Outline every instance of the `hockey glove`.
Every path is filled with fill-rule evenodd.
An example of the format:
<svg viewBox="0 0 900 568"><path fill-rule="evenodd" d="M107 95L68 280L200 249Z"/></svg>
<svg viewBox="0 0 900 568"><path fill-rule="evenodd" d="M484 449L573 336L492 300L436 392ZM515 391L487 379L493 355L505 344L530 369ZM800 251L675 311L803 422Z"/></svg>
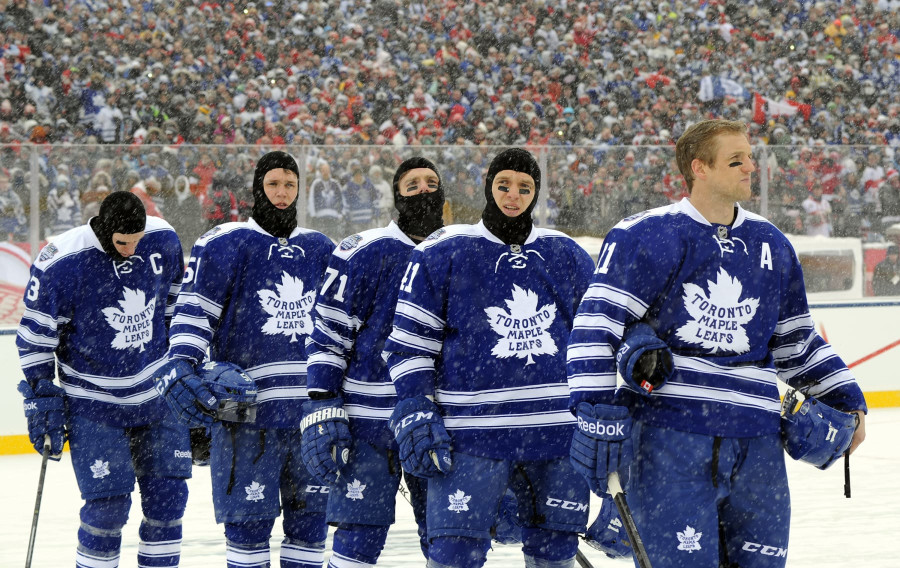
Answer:
<svg viewBox="0 0 900 568"><path fill-rule="evenodd" d="M841 412L812 397L801 399L795 389L789 389L783 401L781 425L783 446L792 459L808 462L820 469L825 470L841 457L849 448L859 422L858 416L854 413Z"/></svg>
<svg viewBox="0 0 900 568"><path fill-rule="evenodd" d="M657 337L652 327L645 323L638 323L631 326L626 330L616 357L619 372L626 383L637 391L640 395L648 396L655 390L663 386L673 374L674 370L672 354L667 344Z"/></svg>
<svg viewBox="0 0 900 568"><path fill-rule="evenodd" d="M518 516L518 502L513 492L508 489L500 504L497 517L494 526L491 528L492 540L501 544L507 545L512 544L521 544L523 541L523 526Z"/></svg>
<svg viewBox="0 0 900 568"><path fill-rule="evenodd" d="M60 459L65 440L65 390L46 379L41 379L33 389L25 379L19 383L17 389L25 397L24 407L30 441L38 453L42 453L48 436L50 447L50 458L56 461Z"/></svg>
<svg viewBox="0 0 900 568"><path fill-rule="evenodd" d="M632 558L632 548L629 542L625 528L612 499L608 497L604 499L598 516L588 529L584 536L585 542L590 546L602 552L611 558Z"/></svg>
<svg viewBox="0 0 900 568"><path fill-rule="evenodd" d="M421 395L399 401L391 415L389 425L399 446L399 455L403 469L414 476L426 478L449 472L452 466L450 451L450 438L445 428L438 407L425 396Z"/></svg>
<svg viewBox="0 0 900 568"><path fill-rule="evenodd" d="M618 471L624 484L627 479L628 468L633 458L633 449L631 437L632 420L626 407L597 404L596 406L583 401L576 408L577 425L570 448L570 460L575 470L585 477L592 492L603 497L607 492L607 478L610 473Z"/></svg>
<svg viewBox="0 0 900 568"><path fill-rule="evenodd" d="M216 397L205 387L199 377L195 373L194 368L186 359L172 359L160 368L155 376L155 387L160 396L164 398L174 415L182 422L191 427L204 427L212 424L218 404Z"/></svg>
<svg viewBox="0 0 900 568"><path fill-rule="evenodd" d="M352 439L349 429L349 422L340 397L335 397L319 400L309 400L303 403L303 419L300 426L301 436L301 456L309 472L321 483L328 485L336 485L340 478L340 470L348 461Z"/></svg>

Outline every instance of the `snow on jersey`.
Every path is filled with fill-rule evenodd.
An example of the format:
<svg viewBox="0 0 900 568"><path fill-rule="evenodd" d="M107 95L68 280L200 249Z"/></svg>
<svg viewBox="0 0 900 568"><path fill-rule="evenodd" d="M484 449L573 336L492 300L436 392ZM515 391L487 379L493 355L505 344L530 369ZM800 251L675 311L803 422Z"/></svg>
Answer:
<svg viewBox="0 0 900 568"><path fill-rule="evenodd" d="M103 249L92 229L86 225L69 230L44 247L31 269L31 278L25 294L25 310L16 339L22 370L31 385L42 379L53 380L58 371L60 382L66 392L70 413L86 415L94 421L119 426L136 425L159 419L168 411L153 387L153 373L166 361L167 327L181 283L183 260L180 243L172 227L160 218L148 216L144 235L132 256L121 262L114 261Z"/></svg>
<svg viewBox="0 0 900 568"><path fill-rule="evenodd" d="M455 451L498 459L535 460L559 458L567 455L573 429L573 417L567 405L569 395L565 375L565 348L578 304L587 287L593 265L589 255L569 237L557 231L535 228L524 245L505 245L481 224L453 226L436 233L414 250L402 279L391 333L385 345L385 356L398 396L433 395L440 408Z"/></svg>
<svg viewBox="0 0 900 568"><path fill-rule="evenodd" d="M800 263L787 238L767 220L737 207L735 222L730 226L709 224L686 198L679 203L644 212L621 221L607 234L590 287L578 311L567 352L571 407L584 400L593 403L619 403L631 406L634 416L652 425L714 436L755 436L777 432L781 421L777 377L841 410L865 409L862 393L843 362L816 332L809 313ZM626 385L616 392L616 354L624 329L640 319L649 322L673 351L676 374L649 399L639 396Z"/></svg>
<svg viewBox="0 0 900 568"><path fill-rule="evenodd" d="M210 360L231 362L239 366L256 381L258 406L256 426L298 428L301 415L300 405L306 398L306 359L304 346L313 324L313 310L316 294L333 248L332 242L322 233L296 227L289 238L277 238L267 233L252 218L248 222L222 224L207 232L193 246L170 330L170 357L186 358L196 365L205 359L208 348Z"/></svg>
<svg viewBox="0 0 900 568"><path fill-rule="evenodd" d="M387 227L369 230L346 238L339 244L330 261L323 284L317 299L315 328L307 344L309 389L341 393L353 435L380 447L392 447L395 443L386 423L397 400L386 365L380 355L391 329L399 286L415 244L392 221Z"/></svg>

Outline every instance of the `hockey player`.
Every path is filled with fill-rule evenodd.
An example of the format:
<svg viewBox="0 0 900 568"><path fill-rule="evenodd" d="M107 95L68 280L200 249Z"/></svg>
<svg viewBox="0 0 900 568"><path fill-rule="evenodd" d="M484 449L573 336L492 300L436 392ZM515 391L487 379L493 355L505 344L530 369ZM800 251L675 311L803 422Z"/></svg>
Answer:
<svg viewBox="0 0 900 568"><path fill-rule="evenodd" d="M270 565L269 539L275 520L283 508L284 539L280 556L281 568L322 567L327 529L324 519L328 488L312 479L299 456L301 405L307 398L305 341L312 329L312 307L334 245L324 234L297 227L298 166L293 158L284 152L274 151L261 156L253 175L253 214L248 221L221 224L201 237L192 250L171 328L169 362L160 373L160 389L178 417L194 426L211 425L209 413L217 399L196 379L195 370L208 353L212 361L234 363L256 381L258 406L255 423L212 422L210 457L216 521L225 525L227 566L246 568Z"/></svg>
<svg viewBox="0 0 900 568"><path fill-rule="evenodd" d="M153 375L166 360L168 322L182 281L183 262L180 242L171 226L159 218L147 216L139 198L128 192L115 192L104 199L97 215L86 224L65 232L44 247L32 267L17 343L25 379L18 387L24 397L30 439L40 453L48 436L52 454L58 459L68 438L75 475L84 504L81 508L76 567L118 566L122 530L128 518L135 478L140 489L143 518L139 527L138 566L176 566L179 561L182 535L181 521L188 497L186 479L191 475L191 454L187 428L177 422L153 388ZM61 387L53 384L57 373Z"/></svg>
<svg viewBox="0 0 900 568"><path fill-rule="evenodd" d="M397 400L381 352L391 328L397 293L414 246L443 225L444 193L437 168L426 158L416 157L405 160L396 171L393 181L394 204L399 214L387 227L365 231L342 240L331 259L324 284L317 298L315 328L307 345L309 402L304 404L303 457L309 469L321 483L330 485L327 520L338 527L334 535L333 554L329 567L376 565L394 516L395 501L401 473L396 444L386 422ZM424 480L407 474L406 478L425 551L424 526Z"/></svg>
<svg viewBox="0 0 900 568"><path fill-rule="evenodd" d="M607 234L592 281L578 312L568 348L568 367L571 402L579 423L572 444L572 461L598 495L605 492L608 472L630 473L628 500L652 564L679 567L753 566L766 568L785 566L788 547L790 504L780 429L778 377L837 410L859 414L860 425L853 436L851 451L863 441L866 406L860 389L843 362L816 332L808 310L800 262L786 237L768 221L741 208L738 202L751 197L751 177L756 168L744 123L713 119L693 125L677 140L676 159L691 195L680 202L623 219ZM659 355L671 354L674 370L670 377L651 365L643 383L633 375L629 351L649 341ZM616 356L626 383L616 389Z"/></svg>
<svg viewBox="0 0 900 568"><path fill-rule="evenodd" d="M573 566L580 533L586 528L589 488L564 458L575 424L568 409L564 350L577 306L588 285L593 264L588 254L571 239L560 232L533 227L532 214L540 189L541 171L531 154L517 147L498 154L490 164L485 183L486 204L480 224L451 226L434 234L414 250L403 276L392 331L383 350L399 401L390 418L404 470L428 480L427 495L428 567L482 567L491 536L490 529L508 486L515 493L523 529L523 551L528 565Z"/></svg>

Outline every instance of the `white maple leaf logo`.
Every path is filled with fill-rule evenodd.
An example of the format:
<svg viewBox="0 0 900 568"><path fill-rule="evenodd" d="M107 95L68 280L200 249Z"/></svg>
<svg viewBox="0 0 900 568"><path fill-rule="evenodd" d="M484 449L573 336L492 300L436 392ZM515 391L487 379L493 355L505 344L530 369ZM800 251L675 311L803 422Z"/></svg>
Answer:
<svg viewBox="0 0 900 568"><path fill-rule="evenodd" d="M685 283L683 299L686 310L693 319L677 330L677 336L685 342L700 345L710 350L711 354L721 352L744 353L750 350L749 340L744 325L750 322L758 310L759 298L741 299L742 285L737 278L733 278L721 267L715 282L707 281L709 294L707 295L701 287L690 283Z"/></svg>
<svg viewBox="0 0 900 568"><path fill-rule="evenodd" d="M684 550L692 553L693 551L702 549L701 548L699 541L703 534L702 532L696 532L694 528L687 525L685 531L681 532L677 532L677 538L679 539L680 543L677 548L679 550Z"/></svg>
<svg viewBox="0 0 900 568"><path fill-rule="evenodd" d="M455 493L447 496L450 502L448 509L457 513L469 510L467 503L471 500L471 496L467 496L463 491L457 489Z"/></svg>
<svg viewBox="0 0 900 568"><path fill-rule="evenodd" d="M498 307L485 308L490 326L501 338L492 350L492 354L499 358L517 357L527 359L526 365L534 364L533 355L555 355L558 350L554 340L547 331L555 319L558 308L553 304L547 304L538 308L538 294L514 285L511 300L505 300L508 311Z"/></svg>
<svg viewBox="0 0 900 568"><path fill-rule="evenodd" d="M153 333L153 317L156 305L154 297L147 303L145 292L139 289L135 290L125 287L123 291L123 299L118 302L121 309L110 307L102 310L108 324L117 332L111 346L120 350L137 347L141 352L145 351L144 345L152 339Z"/></svg>
<svg viewBox="0 0 900 568"><path fill-rule="evenodd" d="M261 485L256 481L252 481L250 485L245 487L245 491L247 495L245 500L252 501L256 501L263 500L264 496L263 492L265 488L265 485Z"/></svg>
<svg viewBox="0 0 900 568"><path fill-rule="evenodd" d="M352 483L347 483L347 492L346 497L353 500L361 500L364 498L363 493L367 486L361 483L358 479L354 479Z"/></svg>
<svg viewBox="0 0 900 568"><path fill-rule="evenodd" d="M297 336L312 333L312 319L310 313L314 303L316 294L314 288L304 294L304 285L301 279L294 277L283 271L281 283L275 285L276 291L262 290L257 292L263 309L269 317L261 331L268 335L276 335L280 334L290 337L290 342L298 342Z"/></svg>
<svg viewBox="0 0 900 568"><path fill-rule="evenodd" d="M101 479L105 477L110 474L109 466L109 462L98 458L90 468L92 472L92 477L95 479Z"/></svg>

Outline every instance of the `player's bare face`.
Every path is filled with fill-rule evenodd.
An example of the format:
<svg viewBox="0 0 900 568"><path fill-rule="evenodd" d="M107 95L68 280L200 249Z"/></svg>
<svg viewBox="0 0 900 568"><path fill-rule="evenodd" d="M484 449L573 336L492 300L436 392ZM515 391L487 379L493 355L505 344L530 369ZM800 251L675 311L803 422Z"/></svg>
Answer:
<svg viewBox="0 0 900 568"><path fill-rule="evenodd" d="M499 209L508 217L516 217L523 213L531 204L535 196L535 186L534 179L527 173L510 170L503 170L495 175L492 184L492 195Z"/></svg>
<svg viewBox="0 0 900 568"><path fill-rule="evenodd" d="M398 188L400 196L410 196L437 191L440 181L438 176L435 171L429 168L415 168L406 172L401 178L398 183Z"/></svg>
<svg viewBox="0 0 900 568"><path fill-rule="evenodd" d="M263 181L263 188L266 196L273 205L279 209L284 209L288 207L296 200L298 193L298 178L293 171L284 169L274 169L266 172Z"/></svg>
<svg viewBox="0 0 900 568"><path fill-rule="evenodd" d="M144 237L144 232L132 234L124 234L115 232L112 236L112 242L117 252L123 257L127 258L134 254L139 242Z"/></svg>
<svg viewBox="0 0 900 568"><path fill-rule="evenodd" d="M752 149L746 136L739 134L724 134L717 137L718 149L714 163L710 169L707 179L710 189L720 197L728 201L740 201L749 199L751 195L751 189L752 173L757 169L752 157Z"/></svg>

